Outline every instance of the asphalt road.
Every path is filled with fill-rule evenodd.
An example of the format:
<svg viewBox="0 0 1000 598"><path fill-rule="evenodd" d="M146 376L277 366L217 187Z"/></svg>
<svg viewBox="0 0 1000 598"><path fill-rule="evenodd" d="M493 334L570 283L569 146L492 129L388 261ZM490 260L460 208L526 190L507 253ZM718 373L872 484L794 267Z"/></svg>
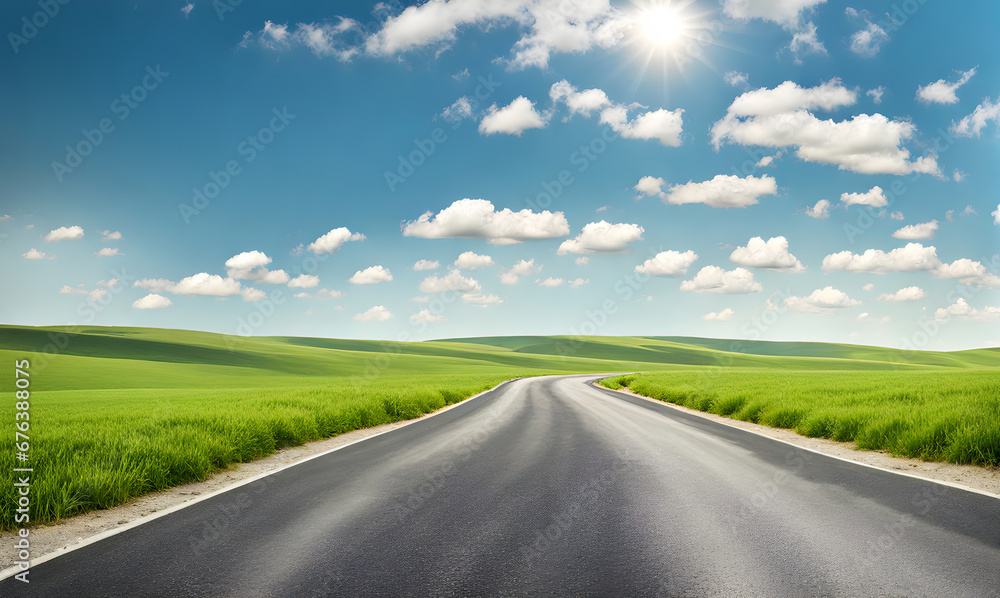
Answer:
<svg viewBox="0 0 1000 598"><path fill-rule="evenodd" d="M588 377L544 377L515 381L443 413L303 463L33 567L30 586L9 578L0 583L1 596L215 596L754 596L1000 596L1000 499L841 461L642 400L592 388Z"/></svg>

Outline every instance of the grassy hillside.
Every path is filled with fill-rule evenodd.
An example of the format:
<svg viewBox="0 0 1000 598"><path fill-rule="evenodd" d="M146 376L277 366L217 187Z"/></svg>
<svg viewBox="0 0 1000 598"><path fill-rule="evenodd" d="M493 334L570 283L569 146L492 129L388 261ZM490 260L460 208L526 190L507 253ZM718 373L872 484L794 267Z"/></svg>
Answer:
<svg viewBox="0 0 1000 598"><path fill-rule="evenodd" d="M735 388L749 375L772 381L781 372L817 380L827 372L856 370L900 376L923 372L929 381L941 371L969 372L969 368L996 366L995 351L906 354L877 348L822 344L746 343L735 353L730 342L707 339L616 337L515 337L452 339L415 343L283 337L239 337L193 331L114 327L89 328L0 326L0 357L7 366L3 391L13 397L13 361L31 360L30 465L35 469L32 484L32 522L47 521L97 508L106 508L148 492L204 478L215 471L269 454L277 449L361 428L415 417L461 400L510 378L552 373L601 372L671 372L662 382L670 386L693 374L739 373ZM12 484L0 486L0 528L12 528L15 500ZM9 473L15 465L14 434L0 435L0 468ZM15 423L15 401L0 401L0 421ZM869 374L856 374L859 383L871 378Z"/></svg>

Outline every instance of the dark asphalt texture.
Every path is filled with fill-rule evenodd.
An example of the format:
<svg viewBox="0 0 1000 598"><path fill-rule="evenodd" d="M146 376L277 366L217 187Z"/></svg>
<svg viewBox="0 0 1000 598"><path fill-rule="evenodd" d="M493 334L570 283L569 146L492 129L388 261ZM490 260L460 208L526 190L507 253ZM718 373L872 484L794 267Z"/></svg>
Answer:
<svg viewBox="0 0 1000 598"><path fill-rule="evenodd" d="M71 597L528 596L1000 596L1000 499L831 458L648 401L591 387L592 376L534 378L514 381L438 415L302 463L31 568L29 585L9 578L0 582L0 596Z"/></svg>

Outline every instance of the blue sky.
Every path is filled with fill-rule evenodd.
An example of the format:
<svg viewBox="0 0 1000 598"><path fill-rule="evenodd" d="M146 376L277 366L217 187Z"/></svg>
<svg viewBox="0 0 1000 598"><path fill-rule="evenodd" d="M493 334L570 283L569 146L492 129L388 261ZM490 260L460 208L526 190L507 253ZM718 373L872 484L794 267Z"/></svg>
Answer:
<svg viewBox="0 0 1000 598"><path fill-rule="evenodd" d="M0 290L3 323L154 326L240 334L419 339L508 334L678 335L843 342L947 350L999 344L1000 160L1000 45L993 31L1000 9L991 2L960 9L939 0L853 3L763 0L609 2L605 0L453 0L414 4L218 2L5 3L0 9L8 46L0 52L4 122L0 183L0 251L6 283Z"/></svg>

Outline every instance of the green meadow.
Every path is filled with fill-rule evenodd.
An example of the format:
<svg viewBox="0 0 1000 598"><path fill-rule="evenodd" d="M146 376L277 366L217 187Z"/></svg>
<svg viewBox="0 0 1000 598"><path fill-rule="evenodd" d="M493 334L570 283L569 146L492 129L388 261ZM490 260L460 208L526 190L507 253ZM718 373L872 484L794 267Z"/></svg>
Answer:
<svg viewBox="0 0 1000 598"><path fill-rule="evenodd" d="M905 352L869 347L815 343L753 343L673 337L497 337L408 343L285 337L239 337L192 331L112 327L48 328L0 326L0 357L4 367L0 421L10 429L0 436L0 467L6 472L25 464L15 461L14 361L30 360L30 411L31 523L39 523L116 505L146 493L205 478L214 472L273 453L277 449L376 425L417 417L464 399L510 378L558 373L647 372L609 381L651 396L765 424L794 428L802 433L856 441L859 445L927 458L996 465L1000 420L995 372L1000 350L983 350L949 353ZM0 487L0 529L15 528L16 495L11 482Z"/></svg>

